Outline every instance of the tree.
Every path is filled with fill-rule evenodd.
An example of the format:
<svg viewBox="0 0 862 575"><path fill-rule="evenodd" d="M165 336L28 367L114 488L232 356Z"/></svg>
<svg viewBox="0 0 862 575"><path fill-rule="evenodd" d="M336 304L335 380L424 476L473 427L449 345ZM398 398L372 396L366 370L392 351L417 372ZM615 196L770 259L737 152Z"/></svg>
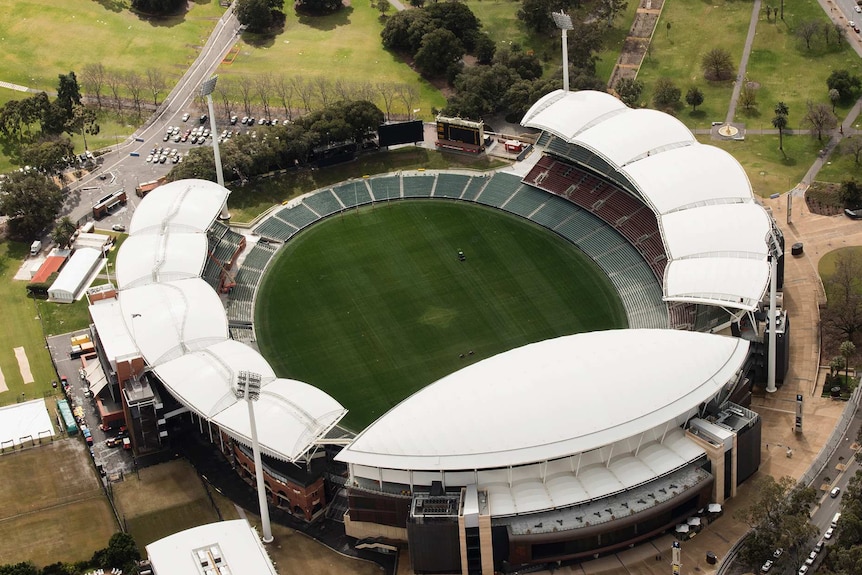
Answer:
<svg viewBox="0 0 862 575"><path fill-rule="evenodd" d="M862 330L862 261L852 252L841 251L836 259L834 273L823 278L824 286L827 297L827 304L821 316L823 324L825 336L834 341L853 341L856 333Z"/></svg>
<svg viewBox="0 0 862 575"><path fill-rule="evenodd" d="M284 0L236 0L235 5L235 13L239 22L247 27L250 32L265 32L275 25L279 25L283 23L285 18L284 11Z"/></svg>
<svg viewBox="0 0 862 575"><path fill-rule="evenodd" d="M27 146L21 150L21 161L45 174L52 174L60 172L68 163L68 158L73 155L74 148L70 139L64 136L60 136L42 140L36 143Z"/></svg>
<svg viewBox="0 0 862 575"><path fill-rule="evenodd" d="M704 96L701 90L698 87L694 86L689 88L686 94L685 99L686 103L692 107L692 111L694 112L698 106L702 104L704 100Z"/></svg>
<svg viewBox="0 0 862 575"><path fill-rule="evenodd" d="M171 14L177 11L180 7L185 5L183 0L132 0L132 7L141 12L149 14Z"/></svg>
<svg viewBox="0 0 862 575"><path fill-rule="evenodd" d="M474 54L476 57L479 64L490 64L495 56L496 49L496 45L493 39L485 32L481 32L477 36L474 49Z"/></svg>
<svg viewBox="0 0 862 575"><path fill-rule="evenodd" d="M159 69L153 68L148 68L146 71L146 84L153 98L153 105L158 107L158 97L166 87L166 81L164 75Z"/></svg>
<svg viewBox="0 0 862 575"><path fill-rule="evenodd" d="M120 113L122 108L122 100L119 93L123 83L123 76L119 73L110 71L106 71L105 78L105 83L107 84L116 104L118 113Z"/></svg>
<svg viewBox="0 0 862 575"><path fill-rule="evenodd" d="M424 35L419 49L416 53L414 59L415 64L422 73L431 76L438 76L444 73L452 64L461 59L465 52L463 44L454 33L446 29L438 29Z"/></svg>
<svg viewBox="0 0 862 575"><path fill-rule="evenodd" d="M389 121L391 118L392 107L394 99L397 94L397 89L395 84L387 82L379 82L374 86L382 99L384 104L386 120Z"/></svg>
<svg viewBox="0 0 862 575"><path fill-rule="evenodd" d="M862 85L859 77L850 74L848 70L844 69L834 70L827 79L827 86L830 90L835 88L839 93L841 102L848 102L854 100Z"/></svg>
<svg viewBox="0 0 862 575"><path fill-rule="evenodd" d="M266 73L256 77L255 82L255 88L260 101L264 107L264 117L271 117L270 111L269 102L271 96L273 81L270 73Z"/></svg>
<svg viewBox="0 0 862 575"><path fill-rule="evenodd" d="M783 153L783 130L787 127L788 121L787 116L783 114L776 113L771 122L773 127L779 131L779 148Z"/></svg>
<svg viewBox="0 0 862 575"><path fill-rule="evenodd" d="M57 103L67 114L71 114L72 106L81 103L80 89L75 72L71 71L67 74L61 74L58 76L59 80L57 95Z"/></svg>
<svg viewBox="0 0 862 575"><path fill-rule="evenodd" d="M839 352L844 360L845 380L849 379L849 361L851 357L855 354L856 350L855 344L851 341L848 340L841 343L839 347Z"/></svg>
<svg viewBox="0 0 862 575"><path fill-rule="evenodd" d="M753 115L757 110L757 89L754 83L745 78L743 82L738 101L739 105L746 114Z"/></svg>
<svg viewBox="0 0 862 575"><path fill-rule="evenodd" d="M811 50L811 41L820 29L820 20L808 20L797 25L796 30L796 35L806 43L806 49Z"/></svg>
<svg viewBox="0 0 862 575"><path fill-rule="evenodd" d="M105 71L104 66L100 63L92 63L84 66L82 75L83 87L85 91L96 98L98 108L101 109L102 105L101 97L105 81Z"/></svg>
<svg viewBox="0 0 862 575"><path fill-rule="evenodd" d="M654 90L653 101L656 108L663 110L674 110L680 106L681 91L670 78L662 77L657 80Z"/></svg>
<svg viewBox="0 0 862 575"><path fill-rule="evenodd" d="M773 112L777 115L781 115L788 116L789 114L789 109L785 102L779 101L776 105Z"/></svg>
<svg viewBox="0 0 862 575"><path fill-rule="evenodd" d="M729 52L721 48L713 48L704 55L701 62L701 67L704 73L704 77L710 81L722 81L732 79L735 74L733 62Z"/></svg>
<svg viewBox="0 0 862 575"><path fill-rule="evenodd" d="M416 86L412 84L397 84L397 93L399 98L404 105L408 119L412 119L414 107L420 96L419 92Z"/></svg>
<svg viewBox="0 0 862 575"><path fill-rule="evenodd" d="M380 12L381 17L385 17L386 13L390 10L391 6L388 0L374 0L373 6Z"/></svg>
<svg viewBox="0 0 862 575"><path fill-rule="evenodd" d="M292 101L294 93L294 85L282 74L275 78L274 85L275 90L281 102L284 113L290 121L292 119Z"/></svg>
<svg viewBox="0 0 862 575"><path fill-rule="evenodd" d="M72 243L72 238L77 229L76 226L69 217L65 216L56 224L51 236L53 241L62 248L70 248Z"/></svg>
<svg viewBox="0 0 862 575"><path fill-rule="evenodd" d="M66 130L70 135L80 133L83 139L84 149L88 150L86 135L97 135L100 131L100 127L97 120L96 112L90 108L80 104L75 104L72 109L72 113L66 123Z"/></svg>
<svg viewBox="0 0 862 575"><path fill-rule="evenodd" d="M854 155L854 163L858 166L860 163L860 155L862 155L862 137L858 137L850 136L851 137L844 138L841 143L841 149L845 154Z"/></svg>
<svg viewBox="0 0 862 575"><path fill-rule="evenodd" d="M812 135L816 135L818 140L822 140L823 132L833 130L837 125L837 119L826 104L818 103L807 102L807 112L802 122L809 127Z"/></svg>
<svg viewBox="0 0 862 575"><path fill-rule="evenodd" d="M39 236L54 219L63 203L62 191L48 178L35 170L24 172L11 172L2 183L2 194L0 194L0 213L9 217L9 228L11 236L27 241Z"/></svg>
<svg viewBox="0 0 862 575"><path fill-rule="evenodd" d="M141 95L144 88L144 80L136 71L130 71L123 76L123 83L132 98L133 105L137 113L140 115L142 110L141 109L142 99Z"/></svg>
<svg viewBox="0 0 862 575"><path fill-rule="evenodd" d="M642 82L634 78L629 78L623 77L618 80L615 87L615 90L621 101L630 107L637 107L641 95L644 87Z"/></svg>
<svg viewBox="0 0 862 575"><path fill-rule="evenodd" d="M606 18L608 28L612 27L614 19L617 14L626 10L627 6L627 0L599 0L596 10L596 16L600 18Z"/></svg>

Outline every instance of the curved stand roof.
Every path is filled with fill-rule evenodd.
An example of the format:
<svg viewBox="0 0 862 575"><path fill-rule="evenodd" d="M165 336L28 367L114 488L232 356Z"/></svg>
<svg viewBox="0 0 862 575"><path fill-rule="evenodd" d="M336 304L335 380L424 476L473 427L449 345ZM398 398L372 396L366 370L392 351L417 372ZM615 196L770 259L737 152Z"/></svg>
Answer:
<svg viewBox="0 0 862 575"><path fill-rule="evenodd" d="M628 108L609 94L594 91L566 92L557 90L540 99L523 117L522 125L547 131L603 159L627 179L657 216L668 260L663 287L663 300L692 302L750 311L756 308L769 288L769 252L772 222L765 210L755 201L749 181L742 167L730 154L712 146L700 144L686 127L673 116L653 110ZM695 257L698 263L687 263Z"/></svg>
<svg viewBox="0 0 862 575"><path fill-rule="evenodd" d="M415 470L474 470L531 464L586 452L619 442L671 421L714 397L734 376L746 360L749 343L740 339L694 332L643 329L603 331L566 336L516 348L457 371L420 390L378 419L336 457L341 461L368 467Z"/></svg>
<svg viewBox="0 0 862 575"><path fill-rule="evenodd" d="M275 458L290 461L300 459L318 438L322 437L344 417L346 410L334 399L321 390L299 381L277 378L268 362L255 350L229 338L226 314L219 297L200 276L208 251L206 231L219 214L229 192L217 184L201 180L180 180L158 188L142 199L129 227L130 235L117 256L118 302L97 303L90 307L92 315L108 350L118 355L127 355L136 349L172 395L197 415L216 424L240 442L251 445L251 433L246 402L235 397L234 390L239 371L253 371L262 374L262 389L255 408L261 451Z"/></svg>

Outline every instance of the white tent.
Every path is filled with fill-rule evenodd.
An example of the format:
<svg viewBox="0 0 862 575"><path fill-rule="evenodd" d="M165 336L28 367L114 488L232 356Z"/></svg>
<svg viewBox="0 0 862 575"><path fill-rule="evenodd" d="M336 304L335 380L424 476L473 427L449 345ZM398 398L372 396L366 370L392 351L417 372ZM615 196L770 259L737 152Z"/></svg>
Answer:
<svg viewBox="0 0 862 575"><path fill-rule="evenodd" d="M74 253L60 273L48 291L49 299L61 303L72 303L77 297L89 284L96 269L103 264L102 253L98 250L91 248L81 248Z"/></svg>

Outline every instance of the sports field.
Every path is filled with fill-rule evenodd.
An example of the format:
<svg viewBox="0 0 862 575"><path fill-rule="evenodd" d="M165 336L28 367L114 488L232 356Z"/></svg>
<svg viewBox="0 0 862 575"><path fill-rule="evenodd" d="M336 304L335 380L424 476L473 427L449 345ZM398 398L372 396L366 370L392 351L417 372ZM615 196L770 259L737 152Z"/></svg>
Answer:
<svg viewBox="0 0 862 575"><path fill-rule="evenodd" d="M542 228L496 210L454 202L410 200L364 208L313 226L283 247L261 285L256 305L256 327L260 349L279 375L299 379L324 389L351 411L344 424L359 431L411 393L460 368L524 344L571 333L626 327L625 313L615 291L599 269L570 244ZM466 261L458 261L458 249L465 253Z"/></svg>
<svg viewBox="0 0 862 575"><path fill-rule="evenodd" d="M0 456L0 534L0 565L31 561L40 567L57 561L72 562L89 560L94 552L106 546L111 535L119 530L109 504L103 493L91 463L80 441L65 439L50 444Z"/></svg>

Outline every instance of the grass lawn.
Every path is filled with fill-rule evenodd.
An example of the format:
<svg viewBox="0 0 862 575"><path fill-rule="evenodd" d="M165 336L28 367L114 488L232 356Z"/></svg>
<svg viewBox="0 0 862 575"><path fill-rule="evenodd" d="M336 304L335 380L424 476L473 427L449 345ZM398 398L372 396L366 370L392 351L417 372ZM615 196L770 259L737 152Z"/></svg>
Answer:
<svg viewBox="0 0 862 575"><path fill-rule="evenodd" d="M418 87L420 99L413 103L410 111L397 99L392 114L405 115L413 109L418 109L417 118L433 119L432 108L443 108L445 99L438 89L423 79L396 55L383 49L379 33L384 25L377 10L371 7L370 0L352 0L349 5L333 15L298 18L290 3L285 5L286 23L283 31L274 37L244 33L241 37L238 54L234 60L219 67L218 73L235 86L248 78L267 74L289 78L299 77L311 80L320 77L352 83L402 83ZM281 114L281 102L272 101L273 108ZM300 99L295 96L294 108L302 107ZM239 91L234 89L233 99L241 101ZM253 100L259 100L253 90Z"/></svg>
<svg viewBox="0 0 862 575"><path fill-rule="evenodd" d="M784 156L778 148L778 134L749 136L743 141L712 140L707 136L699 138L701 142L721 148L732 154L745 169L755 194L765 198L774 193L784 193L795 187L802 179L816 158L819 150L823 143L807 135L785 135L783 139Z"/></svg>
<svg viewBox="0 0 862 575"><path fill-rule="evenodd" d="M4 6L4 17L0 23L0 33L3 49L0 53L0 77L5 81L47 91L56 91L58 75L72 70L79 74L87 63L102 63L107 70L115 72L137 72L143 75L147 68L155 68L161 71L170 82L175 82L188 68L224 11L215 0L200 0L189 3L190 10L177 16L161 19L147 18L130 12L130 0L113 0L109 2L95 2L91 0L68 0L61 2L50 0L13 0Z"/></svg>
<svg viewBox="0 0 862 575"><path fill-rule="evenodd" d="M818 268L818 273L824 280L834 274L836 263L840 255L845 254L850 254L854 256L858 259L862 258L862 247L855 246L853 247L843 247L829 252L823 255L819 261Z"/></svg>
<svg viewBox="0 0 862 575"><path fill-rule="evenodd" d="M418 168L435 169L460 168L487 170L503 166L506 162L483 155L479 157L463 154L433 151L422 148L407 147L387 152L360 156L356 161L330 167L320 170L301 170L269 178L255 180L246 186L233 189L228 202L233 222L249 222L269 208L286 200L328 185L363 176Z"/></svg>
<svg viewBox="0 0 862 575"><path fill-rule="evenodd" d="M261 351L279 375L296 378L321 388L351 410L345 424L360 430L410 394L457 369L515 347L561 335L626 326L623 308L608 279L579 251L547 230L495 210L457 203L412 200L376 206L318 224L291 240L278 254L260 288L255 322ZM459 263L456 250L463 249L468 260ZM472 350L473 356L458 358Z"/></svg>
<svg viewBox="0 0 862 575"><path fill-rule="evenodd" d="M125 521L139 548L143 552L145 545L173 533L195 526L218 521L218 515L210 503L200 479L190 464L184 460L176 460L139 470L139 478L128 474L123 482L114 484L113 491L115 504L120 515Z"/></svg>
<svg viewBox="0 0 862 575"><path fill-rule="evenodd" d="M811 101L829 104L826 79L834 69L846 69L856 76L862 75L862 63L846 42L842 42L839 47L832 39L832 44L826 45L819 34L812 42L811 50L807 49L805 43L794 34L800 23L815 20L831 23L816 0L799 0L801 2L785 3L785 21L766 21L765 7L760 19L747 70L749 79L761 85L757 92L758 113L749 118L738 109L736 121L749 123L761 121L768 126L771 121L775 104L783 100L789 107L789 128L799 128L806 111L806 102ZM841 119L848 113L852 103L836 108L836 113ZM856 35L848 27L849 34Z"/></svg>
<svg viewBox="0 0 862 575"><path fill-rule="evenodd" d="M42 397L44 393L52 391L51 382L57 378L50 359L38 317L34 301L26 296L26 282L12 279L29 253L29 246L19 242L3 241L0 244L0 298L3 302L3 324L14 329L0 330L0 365L8 391L0 393L0 405L13 403L24 394L27 399ZM24 347L35 382L25 385L14 352L15 347Z"/></svg>
<svg viewBox="0 0 862 575"><path fill-rule="evenodd" d="M88 560L96 550L105 547L111 535L119 529L81 441L71 440L58 440L50 444L0 456L0 520L3 526L3 536L0 540L0 556L3 564L30 561L41 566L61 560L65 562Z"/></svg>
<svg viewBox="0 0 862 575"><path fill-rule="evenodd" d="M750 3L727 0L716 0L709 2L675 1L666 3L655 33L650 51L641 68L638 79L644 83L644 92L641 99L643 104L652 107L652 88L659 77L668 77L672 79L684 96L689 87L698 86L704 94L704 102L695 113L685 106L676 115L690 128L707 128L712 121L724 121L732 93L732 82L711 84L702 77L701 62L703 55L713 48L722 48L729 51L737 66L740 61L752 9ZM671 25L670 31L666 26L669 21Z"/></svg>
<svg viewBox="0 0 862 575"><path fill-rule="evenodd" d="M853 154L842 154L840 148L833 151L825 165L821 168L816 177L817 181L836 183L840 183L849 179L854 179L857 181L862 181L862 156L860 156L860 164L856 164ZM862 135L857 135L853 138L862 138Z"/></svg>

